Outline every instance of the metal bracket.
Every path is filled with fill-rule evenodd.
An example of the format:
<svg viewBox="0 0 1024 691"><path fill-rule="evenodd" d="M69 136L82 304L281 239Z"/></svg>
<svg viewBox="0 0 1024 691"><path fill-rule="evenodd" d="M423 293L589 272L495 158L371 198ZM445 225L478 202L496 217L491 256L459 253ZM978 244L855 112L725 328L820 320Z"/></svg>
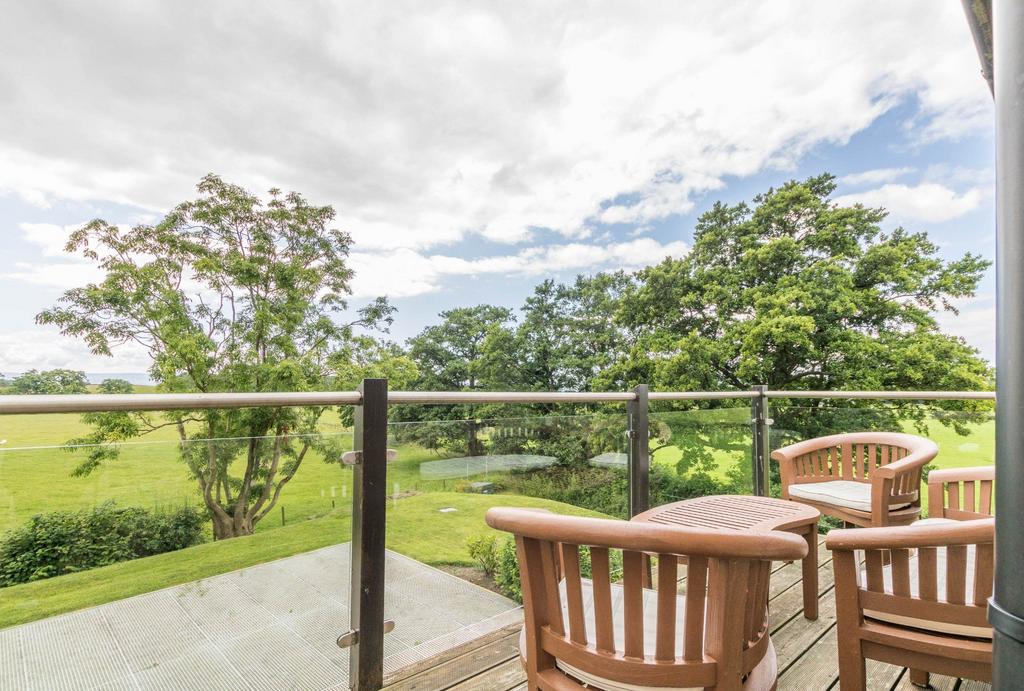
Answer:
<svg viewBox="0 0 1024 691"><path fill-rule="evenodd" d="M362 464L363 460L362 451L348 451L343 454L341 460L342 464L348 466L353 466ZM390 463L397 459L397 451L393 449L387 449L386 454L386 462Z"/></svg>
<svg viewBox="0 0 1024 691"><path fill-rule="evenodd" d="M339 648L348 648L359 643L359 632L356 630L350 630L338 637L336 643ZM395 622L392 620L386 620L384 623L384 633L387 634L394 630L395 626Z"/></svg>

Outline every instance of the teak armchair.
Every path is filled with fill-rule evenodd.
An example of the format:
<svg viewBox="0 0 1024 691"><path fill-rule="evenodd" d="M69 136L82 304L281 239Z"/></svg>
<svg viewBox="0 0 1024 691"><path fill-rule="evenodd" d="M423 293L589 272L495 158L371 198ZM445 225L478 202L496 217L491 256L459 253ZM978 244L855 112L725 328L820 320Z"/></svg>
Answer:
<svg viewBox="0 0 1024 691"><path fill-rule="evenodd" d="M978 466L980 467L954 468L930 471L927 479L929 507L929 518L943 518L955 520L970 520L988 518L994 514L993 492L994 488L995 466Z"/></svg>
<svg viewBox="0 0 1024 691"><path fill-rule="evenodd" d="M911 682L926 687L930 672L985 681L991 681L992 649L992 630L986 619L987 599L992 593L994 518L959 522L940 519L910 526L830 531L825 546L833 552L835 580L840 686L843 691L865 690L865 658L869 658L911 668ZM865 566L862 571L856 550L864 550Z"/></svg>
<svg viewBox="0 0 1024 691"><path fill-rule="evenodd" d="M778 532L752 534L568 516L521 509L493 508L485 516L489 526L515 534L526 620L519 644L530 689L566 691L595 687L608 691L626 691L704 688L722 691L775 689L777 675L776 659L767 628L767 599L771 560L800 560L807 552L807 542L797 535ZM643 587L646 556L656 559L657 588L652 590ZM620 584L610 570L610 550L621 550L623 571ZM584 578L581 569L581 549L588 546L593 578ZM686 594L678 594L679 565L686 558Z"/></svg>
<svg viewBox="0 0 1024 691"><path fill-rule="evenodd" d="M775 450L770 456L779 463L783 498L811 505L824 514L831 515L853 525L864 526L906 525L917 519L921 510L920 491L922 468L938 454L938 447L930 440L903 433L860 432L827 436L804 441Z"/></svg>

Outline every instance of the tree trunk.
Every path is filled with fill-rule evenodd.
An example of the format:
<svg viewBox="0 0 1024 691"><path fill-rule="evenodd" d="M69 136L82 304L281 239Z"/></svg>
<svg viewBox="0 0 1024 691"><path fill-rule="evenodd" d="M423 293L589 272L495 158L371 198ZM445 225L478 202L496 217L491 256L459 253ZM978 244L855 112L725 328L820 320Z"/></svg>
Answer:
<svg viewBox="0 0 1024 691"><path fill-rule="evenodd" d="M467 455L473 457L483 455L483 445L478 436L478 431L479 425L476 420L469 420L467 423Z"/></svg>
<svg viewBox="0 0 1024 691"><path fill-rule="evenodd" d="M252 521L246 520L236 521L232 515L222 516L212 513L212 524L214 540L221 540L254 534L254 527Z"/></svg>

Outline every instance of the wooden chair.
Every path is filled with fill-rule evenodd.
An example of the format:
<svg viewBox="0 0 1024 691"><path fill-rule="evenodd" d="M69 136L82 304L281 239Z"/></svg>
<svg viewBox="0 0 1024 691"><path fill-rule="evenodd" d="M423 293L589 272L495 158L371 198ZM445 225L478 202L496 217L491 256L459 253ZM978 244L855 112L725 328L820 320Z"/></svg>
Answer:
<svg viewBox="0 0 1024 691"><path fill-rule="evenodd" d="M869 658L911 668L911 682L926 687L929 672L986 681L991 681L992 630L986 619L987 599L992 593L994 518L980 520L923 522L909 526L830 531L825 544L833 553L836 600L840 686L843 691L865 690L865 658ZM864 550L863 571L856 550Z"/></svg>
<svg viewBox="0 0 1024 691"><path fill-rule="evenodd" d="M850 524L867 527L909 524L918 518L921 510L920 491L922 468L938 454L938 447L930 440L902 433L861 432L827 436L804 441L775 450L770 456L779 463L783 498L811 505L823 513L836 517Z"/></svg>
<svg viewBox="0 0 1024 691"><path fill-rule="evenodd" d="M736 690L775 689L777 675L776 657L767 629L767 600L771 560L799 560L807 553L805 539L782 531L757 534L566 516L522 509L491 508L485 517L489 526L515 534L524 603L525 623L519 645L530 689L565 691L593 688L616 691L699 689ZM656 559L657 589L643 588L646 556ZM611 550L622 550L622 583L610 572ZM581 576L581 546L588 546L593 578ZM685 596L678 593L679 564L687 559Z"/></svg>
<svg viewBox="0 0 1024 691"><path fill-rule="evenodd" d="M994 515L993 495L995 472L994 466L979 466L981 467L955 468L930 471L927 479L929 506L929 518L943 518L955 520L970 520L987 518Z"/></svg>

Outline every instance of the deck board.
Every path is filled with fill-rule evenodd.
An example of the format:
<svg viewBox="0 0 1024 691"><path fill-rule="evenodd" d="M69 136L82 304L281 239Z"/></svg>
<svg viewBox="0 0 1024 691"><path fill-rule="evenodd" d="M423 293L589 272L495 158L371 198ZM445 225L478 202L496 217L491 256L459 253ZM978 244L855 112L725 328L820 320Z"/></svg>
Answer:
<svg viewBox="0 0 1024 691"><path fill-rule="evenodd" d="M834 582L831 560L822 538L819 542L819 619L811 623L803 617L800 563L779 563L773 569L770 586L769 625L779 664L779 691L824 691L838 688L837 647ZM451 689L461 691L526 691L525 676L518 661L517 635L508 634L499 641L490 639L479 654L464 652L458 656L441 659L432 668L430 660L419 663L419 675L389 689L408 691L415 689ZM868 691L911 691L915 689L903 668L869 660L866 666ZM932 674L931 685L938 691L992 691L988 684ZM685 588L685 573L680 580L681 588Z"/></svg>

